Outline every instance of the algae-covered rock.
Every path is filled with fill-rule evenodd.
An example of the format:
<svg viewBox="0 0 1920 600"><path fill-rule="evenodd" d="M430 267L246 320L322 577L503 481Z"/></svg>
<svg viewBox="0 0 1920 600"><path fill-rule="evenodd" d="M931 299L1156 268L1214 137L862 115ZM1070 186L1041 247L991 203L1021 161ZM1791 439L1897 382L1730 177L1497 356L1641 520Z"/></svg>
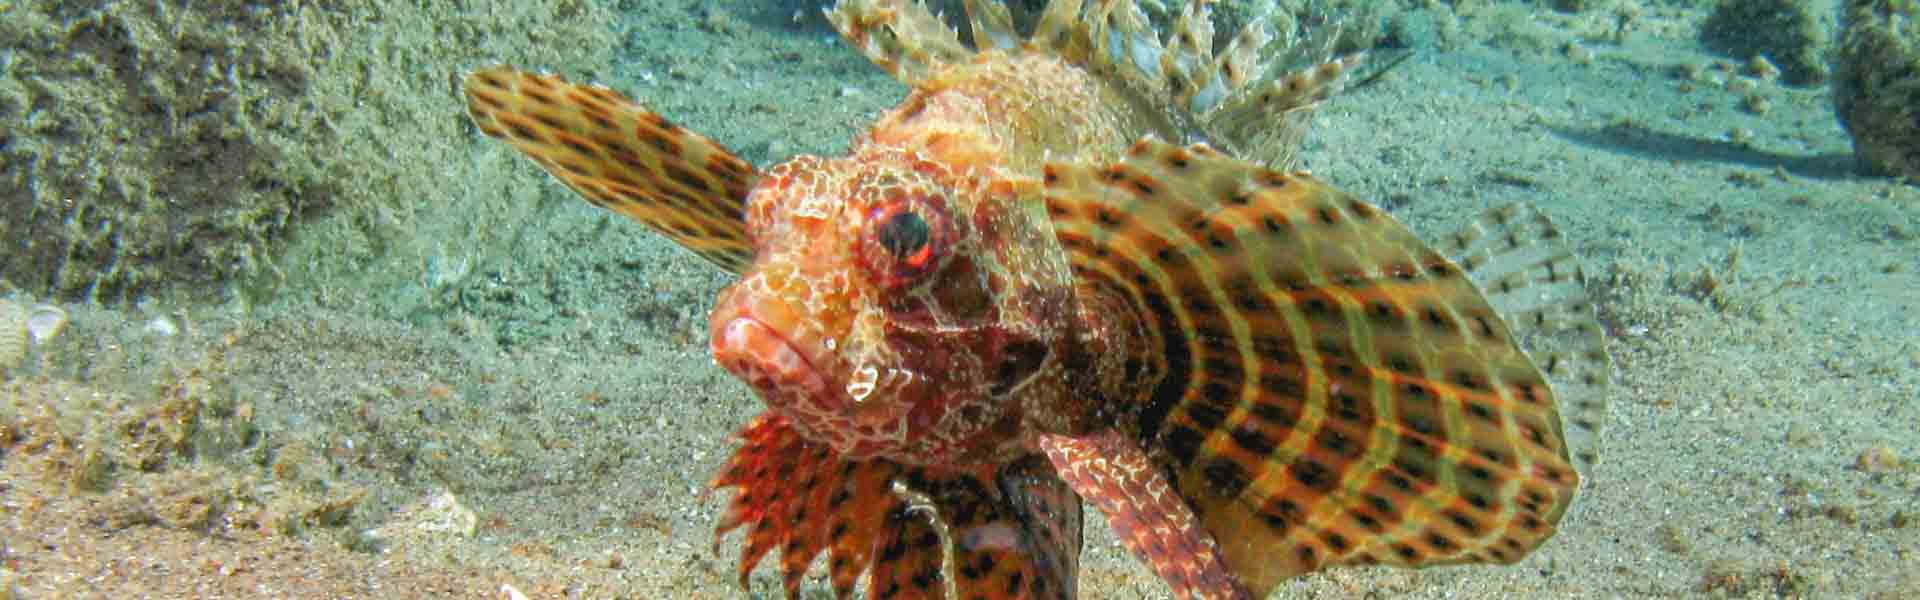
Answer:
<svg viewBox="0 0 1920 600"><path fill-rule="evenodd" d="M10 60L0 72L0 189L0 229L9 250L0 257L0 276L33 292L111 297L170 278L187 285L205 285L254 260L260 242L278 236L290 220L333 203L331 186L295 171L270 168L277 162L300 159L270 140L313 120L312 104L300 102L313 73L305 60L286 45L250 44L232 34L248 29L274 30L271 11L166 9L172 2L121 4L84 11L69 2L10 3L0 23L0 47Z"/></svg>
<svg viewBox="0 0 1920 600"><path fill-rule="evenodd" d="M1855 154L1865 168L1881 174L1920 177L1920 3L1915 0L1849 0L1842 11L1843 29L1833 55L1834 78L1831 91L1837 116L1854 140Z"/></svg>
<svg viewBox="0 0 1920 600"><path fill-rule="evenodd" d="M1824 83L1829 75L1825 53L1830 43L1833 21L1829 10L1821 10L1815 0L1721 0L1702 28L1701 39L1709 48L1743 61L1762 55L1780 67L1786 83L1805 86Z"/></svg>
<svg viewBox="0 0 1920 600"><path fill-rule="evenodd" d="M405 244L378 230L405 231L411 205L428 203L427 190L446 181L489 181L463 150L469 146L452 85L461 69L498 61L591 72L603 65L611 42L609 9L585 0L467 3L368 0L364 2L89 2L25 0L0 3L0 216L0 291L20 288L36 295L112 302L172 289L208 295L226 292L238 278L292 271L278 256L295 229L324 216L359 223L363 235L345 242ZM339 254L297 257L305 264L333 263Z"/></svg>

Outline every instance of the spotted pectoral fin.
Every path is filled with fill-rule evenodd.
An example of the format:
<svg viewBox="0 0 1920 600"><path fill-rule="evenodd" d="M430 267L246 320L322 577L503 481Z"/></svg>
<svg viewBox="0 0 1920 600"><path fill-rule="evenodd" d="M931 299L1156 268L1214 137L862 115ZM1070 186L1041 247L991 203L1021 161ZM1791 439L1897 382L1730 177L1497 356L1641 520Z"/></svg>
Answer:
<svg viewBox="0 0 1920 600"><path fill-rule="evenodd" d="M1086 500L1100 510L1123 545L1169 584L1177 599L1247 599L1247 592L1228 571L1213 535L1203 528L1195 513L1136 442L1114 429L1087 436L1046 435L1040 445L1063 479Z"/></svg>
<svg viewBox="0 0 1920 600"><path fill-rule="evenodd" d="M1158 378L1132 423L1151 456L1164 457L1176 488L1215 536L1230 570L1260 598L1285 578L1335 565L1380 563L1408 566L1518 560L1550 536L1572 499L1580 477L1571 465L1553 390L1463 269L1377 208L1305 175L1264 169L1201 146L1178 147L1150 139L1136 144L1121 163L1103 167L1057 164L1046 166L1047 206L1084 288L1113 294L1131 304L1152 349L1142 370Z"/></svg>
<svg viewBox="0 0 1920 600"><path fill-rule="evenodd" d="M905 600L946 598L950 584L961 599L1072 598L1081 540L1079 499L1038 454L1008 464L969 470L908 466L883 460L850 461L836 457L829 447L804 440L785 418L765 414L739 433L745 441L713 484L716 488L738 488L715 538L745 526L745 546L739 571L743 586L752 569L775 548L781 551L779 568L788 598L798 598L801 583L818 556L825 552L829 579L837 598L851 598L862 573L867 573L870 597Z"/></svg>
<svg viewBox="0 0 1920 600"><path fill-rule="evenodd" d="M604 87L571 83L553 75L532 74L505 67L494 67L472 73L464 80L470 115L484 134L506 141L593 204L614 210L646 225L727 270L738 273L752 260L752 246L745 232L742 204L758 174L753 167L711 140L677 126L621 94Z"/></svg>

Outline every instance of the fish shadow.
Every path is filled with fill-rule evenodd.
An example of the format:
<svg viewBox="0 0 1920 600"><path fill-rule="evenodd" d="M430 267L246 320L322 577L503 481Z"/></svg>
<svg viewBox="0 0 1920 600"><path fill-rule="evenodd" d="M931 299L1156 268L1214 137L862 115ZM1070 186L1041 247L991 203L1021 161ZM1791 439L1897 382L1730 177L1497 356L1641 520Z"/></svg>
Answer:
<svg viewBox="0 0 1920 600"><path fill-rule="evenodd" d="M1553 126L1548 127L1557 136L1583 146L1677 161L1727 163L1767 169L1780 168L1793 175L1821 180L1841 180L1861 176L1853 155L1836 153L1809 155L1790 155L1762 150L1745 143L1707 139L1654 130L1633 122L1617 122L1604 127L1587 129Z"/></svg>

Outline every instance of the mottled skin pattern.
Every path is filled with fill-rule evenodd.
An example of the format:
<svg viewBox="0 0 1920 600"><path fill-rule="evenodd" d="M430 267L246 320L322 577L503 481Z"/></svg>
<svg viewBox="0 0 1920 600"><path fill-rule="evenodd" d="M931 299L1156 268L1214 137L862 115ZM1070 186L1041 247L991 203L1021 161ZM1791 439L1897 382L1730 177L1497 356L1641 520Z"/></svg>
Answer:
<svg viewBox="0 0 1920 600"><path fill-rule="evenodd" d="M718 531L745 530L740 579L774 551L790 599L821 556L837 597L851 597L862 582L872 598L1074 598L1083 500L1105 516L1121 542L1184 598L1261 598L1287 578L1336 565L1513 563L1553 534L1577 488L1593 442L1605 413L1606 357L1578 267L1550 222L1522 206L1495 210L1435 250L1376 207L1312 179L1231 156L1219 148L1257 151L1298 139L1300 118L1331 92L1354 58L1266 76L1264 22L1257 20L1215 56L1205 1L1189 2L1164 45L1130 0L1053 0L1022 41L1005 6L985 0L964 1L977 49L965 45L923 6L896 0L842 0L827 15L851 44L914 89L839 158L803 156L761 171L613 91L497 67L468 77L469 109L482 132L510 143L593 203L633 217L740 277L715 303L709 337L714 360L754 389L770 409L740 431L741 446L712 484L737 490ZM1219 144L1170 144L1198 137Z"/></svg>
<svg viewBox="0 0 1920 600"><path fill-rule="evenodd" d="M722 296L712 315L714 356L806 432L852 458L879 457L916 465L1003 461L1034 451L1039 433L1081 433L1099 425L1093 412L1100 398L1117 398L1140 382L1086 375L1119 372L1124 352L1089 352L1090 348L1140 348L1108 339L1137 328L1126 312L1080 311L1065 251L1056 243L1038 196L1040 156L1112 158L1133 138L1100 81L1047 55L1011 58L992 51L925 84L879 122L843 159L802 158L771 168L746 200L748 235L756 241L754 266ZM925 257L896 257L881 240L898 217L925 223Z"/></svg>

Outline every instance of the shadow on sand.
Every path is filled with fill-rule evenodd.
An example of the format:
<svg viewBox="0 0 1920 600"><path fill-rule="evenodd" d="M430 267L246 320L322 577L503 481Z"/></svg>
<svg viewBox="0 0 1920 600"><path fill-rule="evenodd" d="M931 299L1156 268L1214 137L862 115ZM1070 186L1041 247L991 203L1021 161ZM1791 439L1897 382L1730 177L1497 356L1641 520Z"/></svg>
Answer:
<svg viewBox="0 0 1920 600"><path fill-rule="evenodd" d="M1632 122L1618 122L1600 128L1582 129L1555 126L1549 128L1555 135L1584 146L1676 161L1698 161L1728 163L1761 168L1780 168L1796 176L1827 180L1842 180L1860 176L1852 154L1821 154L1808 156L1781 154L1758 149L1748 144L1699 138L1653 130Z"/></svg>

